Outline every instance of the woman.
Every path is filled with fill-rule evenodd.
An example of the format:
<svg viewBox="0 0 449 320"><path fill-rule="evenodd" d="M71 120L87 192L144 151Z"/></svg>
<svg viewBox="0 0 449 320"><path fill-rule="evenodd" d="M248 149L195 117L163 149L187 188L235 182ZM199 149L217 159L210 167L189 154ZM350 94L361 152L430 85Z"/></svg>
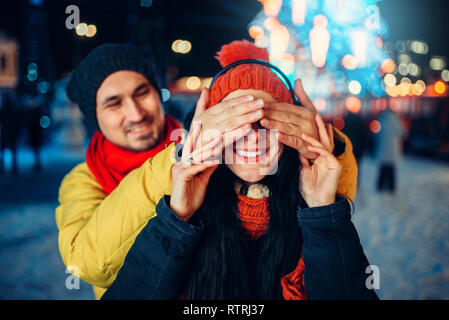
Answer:
<svg viewBox="0 0 449 320"><path fill-rule="evenodd" d="M224 148L221 135L204 142L200 124L193 125L182 149L182 160L172 167L172 194L161 199L156 208L157 214L137 237L115 281L105 294L102 299L348 299L376 299L376 294L365 286L367 262L355 229L350 220L350 206L346 198L337 195L337 187L342 168L333 154L333 130L325 125L319 115L316 119L320 142L304 133L302 137L310 152L318 155L312 163L302 154L273 138L273 132L265 133L256 119L251 127L234 132L231 147ZM210 105L248 95L268 106L274 102L291 103L291 97L279 78L270 70L261 65L241 65L218 78L211 90ZM225 65L238 60L267 58L266 50L238 41L223 47L218 59ZM216 159L221 156L224 163Z"/></svg>

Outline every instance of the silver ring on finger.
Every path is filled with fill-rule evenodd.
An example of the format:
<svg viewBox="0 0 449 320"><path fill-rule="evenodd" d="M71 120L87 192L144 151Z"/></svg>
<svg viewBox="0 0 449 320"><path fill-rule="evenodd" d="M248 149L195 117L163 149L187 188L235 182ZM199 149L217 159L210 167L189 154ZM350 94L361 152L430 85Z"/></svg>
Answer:
<svg viewBox="0 0 449 320"><path fill-rule="evenodd" d="M189 156L185 161L185 163L188 164L186 165L190 167L193 163L194 160L192 156Z"/></svg>

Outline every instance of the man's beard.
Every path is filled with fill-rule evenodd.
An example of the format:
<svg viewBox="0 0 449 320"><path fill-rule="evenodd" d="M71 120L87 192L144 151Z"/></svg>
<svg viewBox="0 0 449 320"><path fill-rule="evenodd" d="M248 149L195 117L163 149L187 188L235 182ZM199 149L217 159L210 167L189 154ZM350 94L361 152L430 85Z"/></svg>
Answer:
<svg viewBox="0 0 449 320"><path fill-rule="evenodd" d="M155 136L156 132L151 132L146 135L140 137L136 140L146 142L147 146L144 150L140 150L142 151L146 151L151 149L158 145L158 144L161 139L162 134L161 132L157 133L157 136Z"/></svg>
<svg viewBox="0 0 449 320"><path fill-rule="evenodd" d="M131 151L138 152L142 152L150 150L157 146L162 138L165 128L165 124L163 121L161 127L158 127L153 119L149 119L151 120L147 122L155 128L152 130L147 134L142 136L137 137L134 143L138 145L134 148L130 147ZM147 121L145 121L140 122L143 123Z"/></svg>

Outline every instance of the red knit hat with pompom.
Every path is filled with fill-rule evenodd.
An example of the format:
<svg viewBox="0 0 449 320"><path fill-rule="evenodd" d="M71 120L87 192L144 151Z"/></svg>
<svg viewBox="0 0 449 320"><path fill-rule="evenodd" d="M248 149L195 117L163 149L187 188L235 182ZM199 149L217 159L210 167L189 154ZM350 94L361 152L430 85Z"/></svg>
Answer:
<svg viewBox="0 0 449 320"><path fill-rule="evenodd" d="M269 68L265 66L257 64L241 64L231 69L216 79L212 87L210 94L210 102L209 107L216 105L231 92L241 89L249 89L260 90L269 93L277 102L294 103L290 91L278 76ZM223 68L236 61L248 59L257 59L269 61L269 55L267 50L256 46L247 40L234 41L229 44L222 46L221 50L217 53L216 58L220 63Z"/></svg>

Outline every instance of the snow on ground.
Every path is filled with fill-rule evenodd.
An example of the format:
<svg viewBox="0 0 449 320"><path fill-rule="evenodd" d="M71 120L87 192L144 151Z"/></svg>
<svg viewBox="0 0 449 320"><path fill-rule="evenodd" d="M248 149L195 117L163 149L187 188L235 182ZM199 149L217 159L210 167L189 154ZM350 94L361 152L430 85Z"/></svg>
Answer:
<svg viewBox="0 0 449 320"><path fill-rule="evenodd" d="M353 220L370 263L380 268L380 288L377 292L381 299L449 299L449 196L449 164L421 158L406 157L398 169L399 187L395 195L377 193L374 188L378 170L376 163L368 158L363 161L361 167L361 184L354 204L355 210ZM67 273L59 254L57 240L58 235L54 215L57 204L57 191L62 177L83 158L83 152L69 152L48 148L44 150L43 160L44 170L40 173L31 173L32 160L30 151L25 149L19 155L21 175L14 177L9 174L0 177L0 299L94 299L90 285L81 280L79 290L70 290L66 288Z"/></svg>
<svg viewBox="0 0 449 320"><path fill-rule="evenodd" d="M55 220L55 209L57 205L57 193L60 182L63 177L73 166L82 161L83 152L70 150L60 151L56 149L45 148L42 155L44 170L39 173L32 173L33 158L30 150L24 149L19 154L19 163L20 175L15 177L8 173L0 178L0 299L94 299L94 295L90 285L80 280L79 289L68 290L66 286L66 281L69 276L59 254L58 245L58 233ZM69 279L69 284L77 284Z"/></svg>
<svg viewBox="0 0 449 320"><path fill-rule="evenodd" d="M406 157L398 169L399 186L395 195L384 193L376 193L375 187L378 171L377 164L370 159L366 159L361 165L361 180L358 194L355 201L355 211L353 217L353 221L359 233L363 247L370 263L379 267L380 271L380 289L377 293L383 299L449 299L449 164L416 158Z"/></svg>

